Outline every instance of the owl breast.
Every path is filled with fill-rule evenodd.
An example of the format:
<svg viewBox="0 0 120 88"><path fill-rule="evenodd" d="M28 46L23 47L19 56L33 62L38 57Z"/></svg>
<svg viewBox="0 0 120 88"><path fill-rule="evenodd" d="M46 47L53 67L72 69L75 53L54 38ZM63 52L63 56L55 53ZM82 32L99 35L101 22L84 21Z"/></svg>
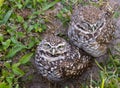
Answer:
<svg viewBox="0 0 120 88"><path fill-rule="evenodd" d="M68 79L76 76L82 74L86 69L84 68L88 68L90 65L92 57L86 54L86 52L84 55L83 51L79 51L77 47L76 49L74 46L71 46L70 52L69 50L66 54L64 54L59 56L53 57L51 57L43 53L40 53L40 51L37 52L35 58L35 62L38 69L41 74L48 79L54 81L59 81Z"/></svg>

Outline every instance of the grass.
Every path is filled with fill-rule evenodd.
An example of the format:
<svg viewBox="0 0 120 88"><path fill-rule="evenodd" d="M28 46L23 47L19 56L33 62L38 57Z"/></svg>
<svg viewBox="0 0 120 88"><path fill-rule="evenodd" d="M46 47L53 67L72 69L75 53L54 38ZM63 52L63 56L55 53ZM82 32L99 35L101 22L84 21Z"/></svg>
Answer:
<svg viewBox="0 0 120 88"><path fill-rule="evenodd" d="M49 19L47 19L45 14L48 10L52 10L56 4L56 3L61 2L63 6L63 7L55 17L58 19L66 26L70 20L69 14L72 10L72 6L75 4L79 3L86 4L81 0L69 0L71 1L65 0L53 0L55 1L47 0L0 0L0 88L22 88L20 79L28 72L22 69L21 66L29 66L31 65L30 60L34 55L36 47L40 41L42 33L44 33L48 28L47 24L45 24L49 22ZM101 69L100 74L100 80L96 82L94 81L91 82L91 86L95 86L98 88L119 88L120 84L120 80L119 76L120 72L120 61L119 59L120 55L116 55L114 56L110 54L110 61L109 61L107 66L101 66L100 64L96 62L96 63L100 68ZM115 17L119 17L117 12ZM120 52L120 50L117 51ZM86 88L88 88L87 85Z"/></svg>
<svg viewBox="0 0 120 88"><path fill-rule="evenodd" d="M100 74L100 82L98 83L94 83L98 85L96 86L99 86L101 88L119 88L120 84L120 81L119 72L120 74L119 69L119 65L120 67L119 63L120 61L118 57L117 59L114 55L113 57L111 54L109 55L110 59L107 64L106 66L100 66L100 65L96 60L96 63L99 67L101 69Z"/></svg>

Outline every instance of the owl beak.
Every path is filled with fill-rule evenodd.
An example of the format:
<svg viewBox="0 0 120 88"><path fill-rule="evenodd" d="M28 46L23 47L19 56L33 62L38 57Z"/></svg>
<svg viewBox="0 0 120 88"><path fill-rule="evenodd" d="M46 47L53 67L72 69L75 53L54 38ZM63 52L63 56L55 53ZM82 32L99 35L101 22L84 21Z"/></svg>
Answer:
<svg viewBox="0 0 120 88"><path fill-rule="evenodd" d="M55 55L55 49L52 49L52 55Z"/></svg>

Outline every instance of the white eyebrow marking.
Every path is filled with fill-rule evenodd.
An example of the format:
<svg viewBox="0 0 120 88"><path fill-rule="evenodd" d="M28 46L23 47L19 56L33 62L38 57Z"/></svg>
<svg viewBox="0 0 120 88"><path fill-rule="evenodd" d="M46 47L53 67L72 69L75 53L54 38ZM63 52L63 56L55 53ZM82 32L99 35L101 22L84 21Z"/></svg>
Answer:
<svg viewBox="0 0 120 88"><path fill-rule="evenodd" d="M56 47L63 46L67 43L64 42L57 45L59 46Z"/></svg>

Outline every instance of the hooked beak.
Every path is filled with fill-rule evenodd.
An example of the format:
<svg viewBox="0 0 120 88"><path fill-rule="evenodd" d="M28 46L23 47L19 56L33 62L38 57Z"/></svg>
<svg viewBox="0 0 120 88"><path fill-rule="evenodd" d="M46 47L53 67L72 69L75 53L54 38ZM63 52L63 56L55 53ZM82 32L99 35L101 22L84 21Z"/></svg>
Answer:
<svg viewBox="0 0 120 88"><path fill-rule="evenodd" d="M55 49L52 49L52 55L55 55Z"/></svg>

